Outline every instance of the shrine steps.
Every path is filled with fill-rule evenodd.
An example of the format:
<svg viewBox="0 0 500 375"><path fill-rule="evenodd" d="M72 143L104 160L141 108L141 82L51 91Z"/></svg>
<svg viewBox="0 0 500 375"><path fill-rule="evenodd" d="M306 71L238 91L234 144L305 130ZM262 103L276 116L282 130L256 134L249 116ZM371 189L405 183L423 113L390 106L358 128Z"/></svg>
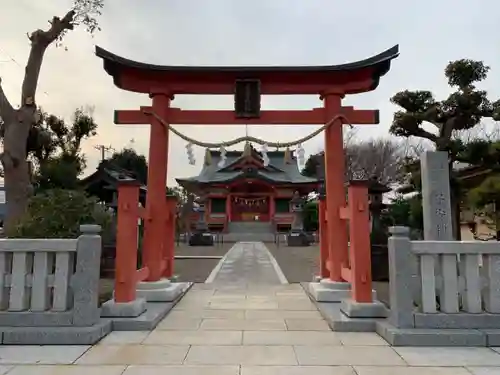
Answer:
<svg viewBox="0 0 500 375"><path fill-rule="evenodd" d="M275 233L225 233L223 239L224 237L224 242L264 242L266 243L275 242Z"/></svg>
<svg viewBox="0 0 500 375"><path fill-rule="evenodd" d="M228 232L231 233L269 233L267 234L273 233L273 229L270 222L265 222L252 221L248 222L228 222Z"/></svg>
<svg viewBox="0 0 500 375"><path fill-rule="evenodd" d="M251 222L232 222L228 223L228 233L224 233L224 241L227 242L275 242L275 235L270 222L263 222L253 221Z"/></svg>

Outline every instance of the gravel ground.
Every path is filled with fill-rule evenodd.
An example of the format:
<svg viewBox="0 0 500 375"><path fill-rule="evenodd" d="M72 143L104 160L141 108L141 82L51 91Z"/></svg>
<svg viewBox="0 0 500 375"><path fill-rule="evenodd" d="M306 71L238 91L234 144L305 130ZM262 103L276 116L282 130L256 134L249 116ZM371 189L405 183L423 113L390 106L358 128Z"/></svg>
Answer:
<svg viewBox="0 0 500 375"><path fill-rule="evenodd" d="M314 275L318 274L319 260L319 246L297 247L289 247L285 245L280 246L270 243L265 244L278 263L285 276L290 283L308 282L312 281Z"/></svg>
<svg viewBox="0 0 500 375"><path fill-rule="evenodd" d="M289 247L285 245L278 247L274 244L266 244L266 245L278 263L289 283L308 282L312 281L313 277L319 273L319 255L320 253L319 246L299 247ZM377 292L378 299L385 304L389 306L389 291L388 282L374 282L373 287Z"/></svg>
<svg viewBox="0 0 500 375"><path fill-rule="evenodd" d="M200 283L204 283L212 271L218 263L220 259L176 259L174 266L174 275L178 275L178 281L187 281Z"/></svg>
<svg viewBox="0 0 500 375"><path fill-rule="evenodd" d="M202 283L207 279L211 272L216 266L221 259L174 259L174 274L178 276L179 281L188 281ZM211 247L192 247L185 244L181 244L175 248L175 255L186 256L224 256L227 252L234 244L217 244Z"/></svg>

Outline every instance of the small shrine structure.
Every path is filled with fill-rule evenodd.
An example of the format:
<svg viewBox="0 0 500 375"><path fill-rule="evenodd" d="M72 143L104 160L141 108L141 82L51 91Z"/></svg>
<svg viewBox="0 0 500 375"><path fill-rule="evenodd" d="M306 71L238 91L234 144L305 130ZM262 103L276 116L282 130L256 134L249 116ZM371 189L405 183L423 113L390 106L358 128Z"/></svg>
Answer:
<svg viewBox="0 0 500 375"><path fill-rule="evenodd" d="M269 162L265 164L262 156L250 143L246 143L243 151L228 151L225 156L225 164L221 164L221 152L210 150L206 157L199 175L188 178L177 178L177 182L189 192L205 198L205 220L211 232L229 232L232 224L238 223L243 228L247 223L250 231L251 222L268 223L271 231L287 232L291 230L294 215L291 208L291 200L296 191L303 197L317 188L317 179L301 175L294 151L267 151ZM193 230L196 220L192 220Z"/></svg>

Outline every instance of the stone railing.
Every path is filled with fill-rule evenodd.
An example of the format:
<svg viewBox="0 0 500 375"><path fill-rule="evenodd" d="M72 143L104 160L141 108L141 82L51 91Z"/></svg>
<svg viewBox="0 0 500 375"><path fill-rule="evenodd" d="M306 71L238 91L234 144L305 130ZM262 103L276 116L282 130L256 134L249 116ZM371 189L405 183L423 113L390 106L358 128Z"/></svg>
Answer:
<svg viewBox="0 0 500 375"><path fill-rule="evenodd" d="M389 241L390 293L391 308L389 323L399 328L454 329L485 329L498 328L500 324L500 242L462 241L410 241L409 236L409 229L404 227L395 227L391 229L392 236Z"/></svg>
<svg viewBox="0 0 500 375"><path fill-rule="evenodd" d="M100 327L100 310L98 305L101 244L100 227L95 225L82 225L80 228L82 233L78 239L0 239L0 330L3 343L23 343L28 344L64 342L71 337L75 338L74 344L97 340L109 327ZM60 330L61 327L71 328L71 330ZM96 326L96 332L88 328ZM78 328L82 328L86 332L78 332Z"/></svg>

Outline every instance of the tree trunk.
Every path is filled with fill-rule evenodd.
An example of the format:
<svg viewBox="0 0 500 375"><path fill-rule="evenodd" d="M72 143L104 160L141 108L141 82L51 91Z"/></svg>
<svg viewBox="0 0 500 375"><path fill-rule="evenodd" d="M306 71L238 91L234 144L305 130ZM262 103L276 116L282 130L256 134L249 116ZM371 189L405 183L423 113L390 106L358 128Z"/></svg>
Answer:
<svg viewBox="0 0 500 375"><path fill-rule="evenodd" d="M17 111L17 115L13 122L7 123L5 128L4 145L4 152L2 158L2 162L4 170L4 183L6 199L6 219L4 224L7 233L12 229L26 210L29 198L32 193L32 188L30 179L29 166L26 156L26 142L30 128L33 125L34 117L31 110L22 108Z"/></svg>
<svg viewBox="0 0 500 375"><path fill-rule="evenodd" d="M32 193L29 165L27 159L27 139L31 128L35 123L37 108L35 98L42 64L45 52L48 46L58 39L66 30L72 30L75 10L71 9L63 18L53 17L50 28L46 31L36 30L28 36L31 43L31 47L25 69L25 73L21 89L21 108L15 111L4 93L0 84L0 115L4 122L4 151L1 157L1 161L4 169L4 182L7 213L5 223L7 232L12 228L24 213L27 207L29 197Z"/></svg>

